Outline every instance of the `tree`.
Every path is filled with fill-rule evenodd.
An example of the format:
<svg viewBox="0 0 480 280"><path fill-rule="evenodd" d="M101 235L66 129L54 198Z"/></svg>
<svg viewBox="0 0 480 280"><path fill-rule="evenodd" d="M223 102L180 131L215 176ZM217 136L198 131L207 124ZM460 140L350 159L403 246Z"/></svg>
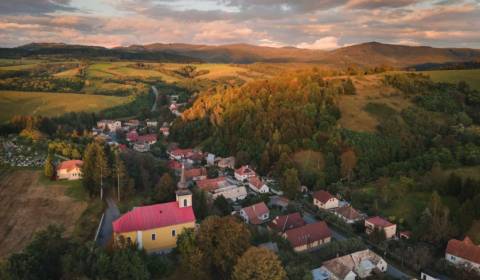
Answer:
<svg viewBox="0 0 480 280"><path fill-rule="evenodd" d="M356 89L351 79L349 77L343 84L344 92L345 94L350 95L355 95L356 93Z"/></svg>
<svg viewBox="0 0 480 280"><path fill-rule="evenodd" d="M227 199L222 195L220 195L214 200L213 204L215 208L219 213L222 216L226 216L231 214L233 210L233 209Z"/></svg>
<svg viewBox="0 0 480 280"><path fill-rule="evenodd" d="M287 279L287 275L276 254L265 248L250 247L238 260L231 278L234 280L282 280Z"/></svg>
<svg viewBox="0 0 480 280"><path fill-rule="evenodd" d="M205 191L204 191L200 189L196 189L193 193L192 201L193 207L194 212L197 219L202 220L208 215L208 211L209 211L207 203L207 199Z"/></svg>
<svg viewBox="0 0 480 280"><path fill-rule="evenodd" d="M55 170L53 164L53 160L51 154L48 154L47 158L45 162L44 169L44 173L47 178L52 179L55 174Z"/></svg>
<svg viewBox="0 0 480 280"><path fill-rule="evenodd" d="M195 231L192 229L184 229L181 234L177 238L177 249L180 255L180 267L183 273L190 276L190 279L201 280L206 279L210 279L210 273L206 267L203 252L198 248L196 240Z"/></svg>
<svg viewBox="0 0 480 280"><path fill-rule="evenodd" d="M126 168L124 163L120 156L120 153L117 151L115 154L114 165L115 163L115 175L117 194L117 198L119 202L121 198L121 193L123 189L127 186L128 182L128 177Z"/></svg>
<svg viewBox="0 0 480 280"><path fill-rule="evenodd" d="M238 222L234 217L230 216L224 217L208 216L201 224L197 237L197 241L198 247L204 255L204 259L206 263L213 275L217 275L222 279L228 278L237 260L247 249L249 247L250 233L246 226L242 223Z"/></svg>
<svg viewBox="0 0 480 280"><path fill-rule="evenodd" d="M168 173L164 173L160 178L155 187L155 192L154 197L157 202L165 202L173 200L175 196L175 192L176 188L175 183L172 177Z"/></svg>
<svg viewBox="0 0 480 280"><path fill-rule="evenodd" d="M83 182L84 187L88 190L89 194L92 196L100 192L100 188L104 179L108 177L110 172L109 168L108 163L104 149L98 142L94 142L86 146L84 157L84 162L82 166Z"/></svg>
<svg viewBox="0 0 480 280"><path fill-rule="evenodd" d="M76 159L80 159L81 157L81 155L79 151L75 148L74 148L71 153L71 158Z"/></svg>
<svg viewBox="0 0 480 280"><path fill-rule="evenodd" d="M353 171L356 166L357 162L357 158L354 151L352 149L348 149L342 153L340 157L341 161L341 173L344 178L348 178L346 180L350 182L352 177Z"/></svg>
<svg viewBox="0 0 480 280"><path fill-rule="evenodd" d="M294 168L289 168L291 169L287 169L283 174L283 177L282 190L289 199L294 199L296 195L299 191L301 187L301 185L300 181L298 177L298 171Z"/></svg>

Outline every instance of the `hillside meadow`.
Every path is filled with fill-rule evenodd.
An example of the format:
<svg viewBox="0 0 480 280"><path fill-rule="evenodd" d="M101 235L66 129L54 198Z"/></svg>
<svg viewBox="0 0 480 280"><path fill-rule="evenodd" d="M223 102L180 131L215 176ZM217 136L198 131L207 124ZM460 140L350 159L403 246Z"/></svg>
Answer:
<svg viewBox="0 0 480 280"><path fill-rule="evenodd" d="M90 95L62 93L29 92L7 91L0 91L0 123L4 123L10 119L15 115L31 115L54 116L60 115L67 112L78 112L82 111L91 112L95 112L125 103L129 100L127 97L104 96L98 95Z"/></svg>
<svg viewBox="0 0 480 280"><path fill-rule="evenodd" d="M431 77L430 78L434 81L439 82L457 83L462 80L468 83L472 89L480 90L480 69L468 69L466 70L443 70L427 71L421 72Z"/></svg>

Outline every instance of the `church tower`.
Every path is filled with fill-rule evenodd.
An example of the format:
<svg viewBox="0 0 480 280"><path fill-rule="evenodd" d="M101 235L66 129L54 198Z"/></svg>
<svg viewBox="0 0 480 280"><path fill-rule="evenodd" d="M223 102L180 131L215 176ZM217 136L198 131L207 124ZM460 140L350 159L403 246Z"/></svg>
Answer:
<svg viewBox="0 0 480 280"><path fill-rule="evenodd" d="M181 176L180 180L177 185L176 198L177 203L180 208L187 207L191 207L192 205L192 194L190 190L188 189L185 177L185 165L183 161L182 160L182 165Z"/></svg>

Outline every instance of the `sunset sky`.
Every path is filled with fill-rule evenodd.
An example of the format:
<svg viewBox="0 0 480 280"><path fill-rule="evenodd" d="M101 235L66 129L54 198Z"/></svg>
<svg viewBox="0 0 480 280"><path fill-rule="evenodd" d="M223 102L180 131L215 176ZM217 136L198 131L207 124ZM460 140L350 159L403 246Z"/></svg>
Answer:
<svg viewBox="0 0 480 280"><path fill-rule="evenodd" d="M370 41L398 44L480 48L480 0L440 0L432 1L410 0L378 0L372 1L358 0L166 0L0 0L0 47L11 47L34 42L59 42L105 46L110 47L135 44L164 43L224 44L241 43L280 47L287 46L316 49L330 49Z"/></svg>

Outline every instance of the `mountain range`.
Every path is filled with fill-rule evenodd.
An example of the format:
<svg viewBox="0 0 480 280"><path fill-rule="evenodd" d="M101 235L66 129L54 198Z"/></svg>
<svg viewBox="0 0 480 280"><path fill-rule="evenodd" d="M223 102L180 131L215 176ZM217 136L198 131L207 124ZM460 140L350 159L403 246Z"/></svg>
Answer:
<svg viewBox="0 0 480 280"><path fill-rule="evenodd" d="M7 58L53 56L67 56L79 58L98 58L131 59L179 62L243 63L266 62L274 63L278 62L319 63L336 67L354 65L369 67L385 65L400 68L413 67L426 64L438 64L453 63L476 62L480 61L480 50L464 48L437 48L425 46L411 46L387 44L376 42L368 42L327 51L285 47L278 48L245 44L235 44L214 46L210 45L178 44L163 44L159 43L144 45L133 45L126 47L107 48L94 46L74 45L59 43L34 43L13 48L0 48L0 58Z"/></svg>

